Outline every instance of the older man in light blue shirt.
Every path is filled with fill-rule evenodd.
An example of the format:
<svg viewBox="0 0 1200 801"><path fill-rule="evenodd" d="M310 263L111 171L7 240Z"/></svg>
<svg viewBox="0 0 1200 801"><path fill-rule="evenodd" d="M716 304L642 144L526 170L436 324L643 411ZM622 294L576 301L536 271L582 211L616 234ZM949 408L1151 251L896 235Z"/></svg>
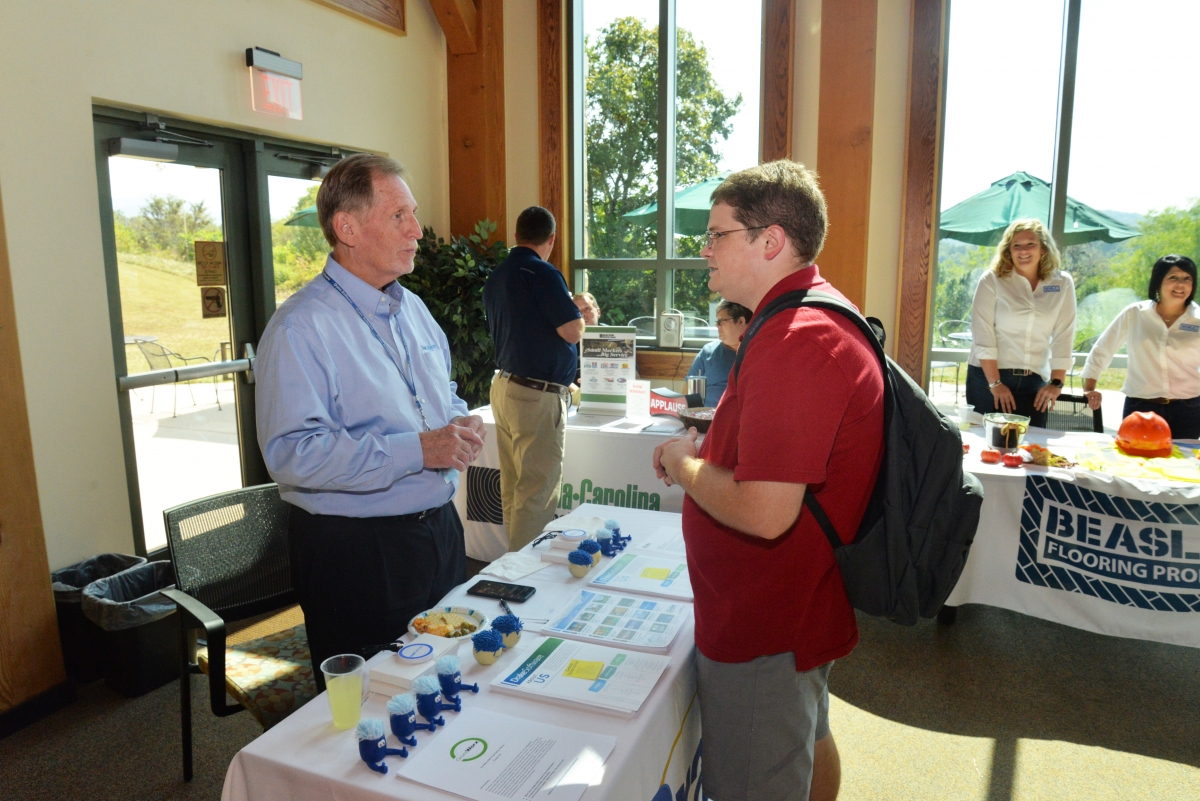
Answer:
<svg viewBox="0 0 1200 801"><path fill-rule="evenodd" d="M457 396L447 339L421 300L396 282L412 270L421 228L416 216L416 203L393 160L361 154L340 162L327 176L317 197L318 217L333 250L322 273L281 306L264 331L256 364L258 437L266 465L292 509L289 533L293 578L306 623L315 676L321 687L320 661L337 653L370 653L403 634L411 616L425 610L466 577L463 530L452 502L459 475L482 449L484 430L481 418L467 415L467 404Z"/></svg>

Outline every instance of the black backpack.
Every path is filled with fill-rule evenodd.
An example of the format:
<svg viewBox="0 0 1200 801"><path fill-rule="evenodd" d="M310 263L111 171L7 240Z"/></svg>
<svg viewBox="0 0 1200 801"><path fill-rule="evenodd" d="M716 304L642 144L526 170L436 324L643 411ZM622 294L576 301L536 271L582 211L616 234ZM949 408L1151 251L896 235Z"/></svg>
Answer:
<svg viewBox="0 0 1200 801"><path fill-rule="evenodd" d="M850 602L856 609L906 625L936 616L960 577L977 528L983 496L982 484L971 474L962 471L962 442L958 429L932 405L923 391L883 350L884 329L875 318L864 319L856 310L835 296L815 291L796 290L772 300L753 320L742 340L732 370L735 379L750 342L763 324L778 312L803 306L820 308L843 315L855 323L872 346L883 367L885 447L879 474L854 542L844 545L814 494L806 491L803 502L820 526L834 550Z"/></svg>

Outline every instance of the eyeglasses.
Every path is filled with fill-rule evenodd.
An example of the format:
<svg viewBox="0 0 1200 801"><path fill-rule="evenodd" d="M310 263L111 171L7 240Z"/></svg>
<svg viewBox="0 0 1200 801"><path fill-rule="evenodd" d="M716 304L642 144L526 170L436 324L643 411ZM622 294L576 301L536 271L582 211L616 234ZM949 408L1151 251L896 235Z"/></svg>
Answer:
<svg viewBox="0 0 1200 801"><path fill-rule="evenodd" d="M712 247L715 241L731 233L747 231L762 230L770 226L759 226L755 227L750 227L739 229L732 229L724 231L706 231L704 235L707 247Z"/></svg>

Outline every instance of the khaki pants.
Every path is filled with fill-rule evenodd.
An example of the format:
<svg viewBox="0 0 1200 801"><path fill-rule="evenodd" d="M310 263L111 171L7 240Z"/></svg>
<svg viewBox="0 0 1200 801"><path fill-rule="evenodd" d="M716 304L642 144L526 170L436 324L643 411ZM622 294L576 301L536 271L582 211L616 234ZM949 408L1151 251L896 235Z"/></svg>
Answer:
<svg viewBox="0 0 1200 801"><path fill-rule="evenodd" d="M496 436L501 468L501 488L503 517L509 540L509 551L518 550L540 534L553 517L559 501L565 443L566 394L536 390L517 384L497 373L491 386L490 399L496 425Z"/></svg>

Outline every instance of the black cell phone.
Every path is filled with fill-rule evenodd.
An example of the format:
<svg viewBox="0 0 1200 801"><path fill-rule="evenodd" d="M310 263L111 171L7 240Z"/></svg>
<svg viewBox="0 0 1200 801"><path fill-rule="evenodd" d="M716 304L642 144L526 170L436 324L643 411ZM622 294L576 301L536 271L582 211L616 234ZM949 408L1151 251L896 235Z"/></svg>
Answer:
<svg viewBox="0 0 1200 801"><path fill-rule="evenodd" d="M536 592L536 588L532 586L511 584L497 581L483 580L474 585L466 591L468 595L497 599L517 603L525 602Z"/></svg>

